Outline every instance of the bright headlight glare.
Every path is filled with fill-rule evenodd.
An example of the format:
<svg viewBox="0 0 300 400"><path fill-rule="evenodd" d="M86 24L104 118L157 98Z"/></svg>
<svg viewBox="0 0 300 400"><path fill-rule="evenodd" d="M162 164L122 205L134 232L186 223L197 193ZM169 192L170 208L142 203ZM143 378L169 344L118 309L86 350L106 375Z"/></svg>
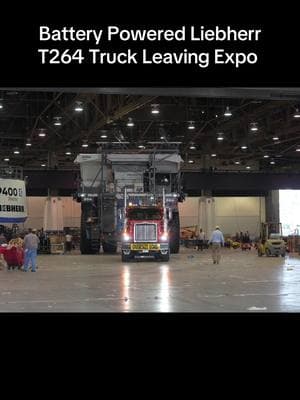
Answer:
<svg viewBox="0 0 300 400"><path fill-rule="evenodd" d="M125 241L129 241L130 240L130 236L126 233L123 233L123 240Z"/></svg>
<svg viewBox="0 0 300 400"><path fill-rule="evenodd" d="M168 235L169 234L166 233L162 234L161 239L163 241L167 241L168 239Z"/></svg>

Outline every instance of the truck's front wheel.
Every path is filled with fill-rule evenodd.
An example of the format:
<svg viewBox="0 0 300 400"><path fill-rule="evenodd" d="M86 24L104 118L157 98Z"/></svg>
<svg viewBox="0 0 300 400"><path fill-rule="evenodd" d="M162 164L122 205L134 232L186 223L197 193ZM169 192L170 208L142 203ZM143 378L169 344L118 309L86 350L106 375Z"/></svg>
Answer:
<svg viewBox="0 0 300 400"><path fill-rule="evenodd" d="M128 262L132 259L131 255L127 255L122 252L121 258L122 260L122 262Z"/></svg>
<svg viewBox="0 0 300 400"><path fill-rule="evenodd" d="M168 262L170 258L170 253L168 252L167 254L163 254L160 256L160 260L166 262Z"/></svg>
<svg viewBox="0 0 300 400"><path fill-rule="evenodd" d="M174 212L173 217L173 218L170 222L169 228L170 232L170 252L176 254L174 253L179 253L180 245L180 226L179 213Z"/></svg>

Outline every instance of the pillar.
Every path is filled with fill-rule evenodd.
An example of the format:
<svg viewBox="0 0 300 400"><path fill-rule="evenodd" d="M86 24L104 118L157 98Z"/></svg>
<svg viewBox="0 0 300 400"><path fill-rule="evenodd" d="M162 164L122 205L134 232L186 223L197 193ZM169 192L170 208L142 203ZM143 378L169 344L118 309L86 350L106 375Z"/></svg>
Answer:
<svg viewBox="0 0 300 400"><path fill-rule="evenodd" d="M273 222L278 223L280 222L279 203L279 190L272 190L274 191L269 191L268 194L265 199L266 215L266 222Z"/></svg>
<svg viewBox="0 0 300 400"><path fill-rule="evenodd" d="M198 231L201 227L205 233L207 238L209 237L211 233L215 228L215 199L212 197L205 196L201 196L199 199L198 225Z"/></svg>

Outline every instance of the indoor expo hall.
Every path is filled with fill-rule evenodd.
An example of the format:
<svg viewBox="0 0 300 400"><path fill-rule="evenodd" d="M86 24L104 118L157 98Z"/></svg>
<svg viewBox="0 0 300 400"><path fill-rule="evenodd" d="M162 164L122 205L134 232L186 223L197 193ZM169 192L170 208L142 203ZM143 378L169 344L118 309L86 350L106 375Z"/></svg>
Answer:
<svg viewBox="0 0 300 400"><path fill-rule="evenodd" d="M0 88L0 312L52 312L223 313L255 313L300 312L300 212L300 118L299 89L291 88L93 88L86 89L74 88L16 88Z"/></svg>

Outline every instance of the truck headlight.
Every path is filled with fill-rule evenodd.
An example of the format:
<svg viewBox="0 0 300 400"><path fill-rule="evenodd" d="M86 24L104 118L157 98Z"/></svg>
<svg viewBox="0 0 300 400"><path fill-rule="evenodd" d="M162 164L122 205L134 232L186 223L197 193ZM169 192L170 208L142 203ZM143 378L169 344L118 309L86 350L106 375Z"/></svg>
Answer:
<svg viewBox="0 0 300 400"><path fill-rule="evenodd" d="M126 233L123 233L123 240L125 241L129 241L130 239L130 235Z"/></svg>
<svg viewBox="0 0 300 400"><path fill-rule="evenodd" d="M161 235L161 240L163 241L167 241L168 239L168 235L169 234L165 233Z"/></svg>

